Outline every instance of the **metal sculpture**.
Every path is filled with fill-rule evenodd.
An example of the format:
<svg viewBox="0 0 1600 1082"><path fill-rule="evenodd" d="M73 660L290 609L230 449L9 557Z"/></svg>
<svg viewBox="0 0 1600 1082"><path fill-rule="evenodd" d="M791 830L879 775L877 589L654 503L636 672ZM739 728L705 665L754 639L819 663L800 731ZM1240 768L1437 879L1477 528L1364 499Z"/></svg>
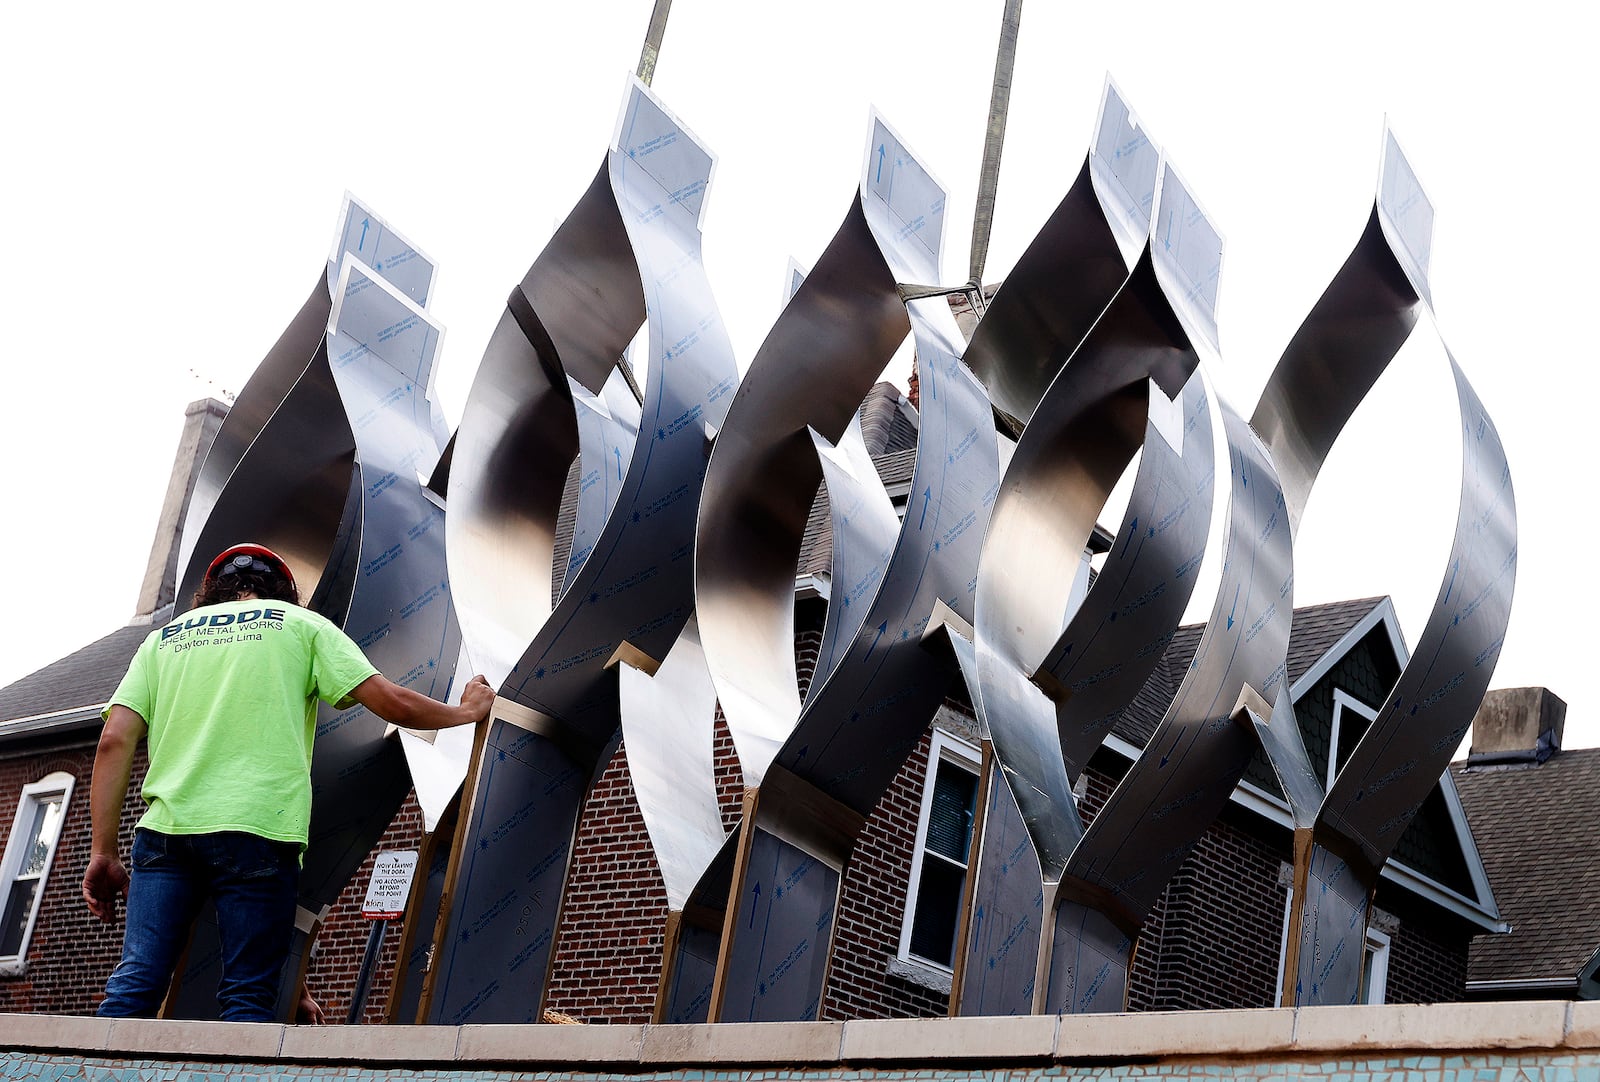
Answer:
<svg viewBox="0 0 1600 1082"><path fill-rule="evenodd" d="M691 614L694 520L710 436L720 424L737 382L732 354L700 262L700 220L714 159L641 83L632 83L613 144L592 184L510 297L473 385L458 433L450 484L449 559L469 652L501 694L474 758L435 939L435 961L422 997L421 1019L444 1023L538 1019L573 832L583 797L618 736L619 711L614 659L654 671ZM598 397L636 330L648 318L651 354L635 444L624 454L615 429L597 415L599 444L619 452L597 466L623 473L589 551L558 577L552 569L561 491L581 441L570 380Z"/></svg>
<svg viewBox="0 0 1600 1082"><path fill-rule="evenodd" d="M1251 715L1289 804L1295 828L1295 873L1283 1002L1289 1004L1351 1003L1359 999L1367 916L1381 869L1463 738L1489 683L1507 626L1517 561L1516 515L1509 468L1494 425L1458 364L1447 349L1462 427L1462 481L1456 530L1437 599L1418 645L1375 720L1351 753L1325 797L1305 750L1285 689L1270 712L1260 708ZM1342 429L1432 304L1428 276L1434 211L1391 131L1385 131L1378 197L1355 249L1291 341L1270 379L1252 420L1280 467L1289 524L1297 528L1321 467Z"/></svg>
<svg viewBox="0 0 1600 1082"><path fill-rule="evenodd" d="M1277 482L1266 451L1225 399L1216 400L1229 453L1230 486L1221 579L1210 617L1186 675L1141 756L1093 820L1064 866L1053 913L1053 941L1043 1002L1050 1010L1077 1012L1123 1009L1136 933L1178 866L1221 810L1249 762L1253 742L1237 717L1240 700L1271 695L1283 680L1292 602L1292 549ZM1217 355L1215 307L1221 243L1195 202L1169 167L1164 174L1150 247L1156 278L1164 281L1177 323L1204 363Z"/></svg>
<svg viewBox="0 0 1600 1082"><path fill-rule="evenodd" d="M715 784L713 742L716 700L695 620L691 617L661 667L654 674L625 661L620 668L621 722L632 784L662 878L668 911L663 933L663 956L671 957L681 939L693 937L692 925L686 926L685 914L697 884L722 850L726 837ZM658 1011L662 1009L671 989L658 987Z"/></svg>
<svg viewBox="0 0 1600 1082"><path fill-rule="evenodd" d="M1145 251L1160 155L1109 78L1104 89L1091 147L1072 187L988 307L965 354L1013 426L1029 420L1002 487L978 589L989 620L982 651L961 643L969 689L980 718L1000 726L1001 761L1017 786L1051 796L1029 816L1042 850L1055 853L1055 872L1080 833L1069 788L1116 713L1148 675L1188 596L1209 516L1210 424L1198 385L1187 401L1188 426L1180 420L1164 439L1144 438L1147 449L1131 504L1129 535L1110 555L1086 609L1087 542L1106 495L1140 444L1146 410L1143 376L1161 357L1143 326L1147 308L1169 309L1149 267L1139 285L1130 283L1128 267ZM959 956L951 1009L958 1014L1027 1013L1032 1009L1045 875L1010 786L993 776L986 778L972 923ZM1111 321L1087 355L1073 354L1110 303ZM1067 495L1067 513L1041 514L1040 491ZM1158 418L1184 409L1152 390L1148 402ZM1117 608L1136 600L1137 617L1115 623ZM1048 386L1052 404L1045 414L1037 410ZM1059 378L1068 355L1081 356ZM1168 591L1167 574L1184 568ZM1187 442L1182 429L1202 426ZM1154 513L1165 486L1164 511Z"/></svg>
<svg viewBox="0 0 1600 1082"><path fill-rule="evenodd" d="M716 441L698 530L697 594L707 655L746 777L745 813L735 850L713 867L704 895L712 912L723 910L720 948L712 990L685 983L681 959L670 961L668 1018L692 1017L678 1005L706 1001L709 1018L765 1020L815 1017L820 1004L840 876L857 831L933 714L948 675L944 662L920 642L938 601L970 614L969 584L998 466L987 398L959 360L959 335L943 297L903 302L896 283L937 280L945 192L881 118L873 117L862 183L840 230L767 337ZM911 504L899 526L861 450L844 434L858 404L910 325L923 397ZM804 703L798 692L792 643L794 570L810 502L826 476L837 525L834 597L824 631L824 653Z"/></svg>
<svg viewBox="0 0 1600 1082"><path fill-rule="evenodd" d="M241 393L200 473L180 555L180 597L196 588L213 551L242 536L257 539L281 551L311 593L307 605L343 626L383 672L424 694L445 700L450 692L460 643L445 573L443 509L424 487L448 435L431 388L442 332L424 308L433 283L435 265L372 212L347 196L327 272ZM318 923L382 834L413 783L405 757L386 724L359 706L340 712L320 707L312 766L313 813L299 889L301 911L278 1009L287 1016L305 964L305 951ZM220 967L213 926L203 922L184 969L174 1011L185 1016L213 1017L212 993Z"/></svg>
<svg viewBox="0 0 1600 1082"><path fill-rule="evenodd" d="M987 836L980 859L978 892L987 919L967 940L958 1008L962 1013L1024 1013L1066 995L1060 979L1041 986L1032 967L1041 945L1046 958L1065 956L1078 938L1064 929L1053 953L1037 919L1055 916L1054 896L1082 836L1070 786L1114 719L1139 690L1169 641L1193 588L1210 516L1212 455L1207 397L1197 369L1215 350L1215 325L1206 299L1214 295L1221 245L1170 168L1163 173L1156 239L1041 401L1009 465L980 567L974 700L992 735L1003 778L991 782L991 806L1002 815L1003 834L1025 825L1034 852L1004 858L1005 882L985 874L996 867ZM1068 575L1051 581L1046 565L1060 566L1085 552L1099 511L1139 446L1144 449L1124 525L1093 589L1080 600ZM1014 874L1022 859L1038 878Z"/></svg>

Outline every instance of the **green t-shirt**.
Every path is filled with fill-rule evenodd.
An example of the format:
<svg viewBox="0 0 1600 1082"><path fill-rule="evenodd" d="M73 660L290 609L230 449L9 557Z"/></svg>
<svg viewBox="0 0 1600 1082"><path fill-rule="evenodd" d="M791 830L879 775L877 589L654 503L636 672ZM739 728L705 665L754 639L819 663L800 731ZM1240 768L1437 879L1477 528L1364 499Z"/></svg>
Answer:
<svg viewBox="0 0 1600 1082"><path fill-rule="evenodd" d="M250 599L194 609L152 632L142 643L109 705L124 705L146 721L149 767L141 792L150 807L138 824L170 835L240 830L279 841L307 843L311 801L310 769L318 699L341 706L355 687L377 672L351 639L326 618L291 603Z"/></svg>

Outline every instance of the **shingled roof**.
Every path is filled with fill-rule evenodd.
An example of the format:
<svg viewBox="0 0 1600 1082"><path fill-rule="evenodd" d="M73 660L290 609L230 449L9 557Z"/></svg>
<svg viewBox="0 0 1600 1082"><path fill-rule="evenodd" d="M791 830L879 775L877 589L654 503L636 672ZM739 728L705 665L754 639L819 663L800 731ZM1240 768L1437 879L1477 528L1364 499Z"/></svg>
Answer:
<svg viewBox="0 0 1600 1082"><path fill-rule="evenodd" d="M166 618L172 611L169 605L152 620L141 619L115 630L75 652L0 689L0 727L11 721L47 714L55 714L102 706L115 690L135 651L157 621Z"/></svg>
<svg viewBox="0 0 1600 1082"><path fill-rule="evenodd" d="M1600 867L1595 840L1596 823L1600 821L1600 748L1562 751L1541 765L1479 767L1460 762L1450 768L1503 917L1513 926L1508 935L1480 937L1471 945L1468 966L1469 991L1473 985L1512 982L1546 985L1552 993L1571 994L1577 990L1578 976L1600 946Z"/></svg>
<svg viewBox="0 0 1600 1082"><path fill-rule="evenodd" d="M882 483L889 489L909 484L916 459L917 414L894 385L880 381L869 391L859 410L864 445L873 458ZM821 485L808 517L797 563L797 576L827 577L832 571L831 523L826 485Z"/></svg>
<svg viewBox="0 0 1600 1082"><path fill-rule="evenodd" d="M1147 744L1168 705L1173 699L1198 647L1205 624L1182 625L1175 633L1159 664L1140 692L1114 725L1114 734L1141 748ZM1291 687L1385 600L1381 596L1298 607L1295 611L1288 652L1288 676Z"/></svg>

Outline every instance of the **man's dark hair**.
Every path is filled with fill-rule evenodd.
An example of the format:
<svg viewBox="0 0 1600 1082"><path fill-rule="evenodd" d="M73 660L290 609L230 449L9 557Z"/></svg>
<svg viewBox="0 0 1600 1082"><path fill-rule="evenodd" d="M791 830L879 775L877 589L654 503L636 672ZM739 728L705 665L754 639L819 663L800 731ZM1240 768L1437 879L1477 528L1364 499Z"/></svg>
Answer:
<svg viewBox="0 0 1600 1082"><path fill-rule="evenodd" d="M200 607L239 599L248 593L264 600L276 600L299 604L299 594L294 584L286 575L274 570L263 571L252 568L236 569L227 575L208 576L194 594L192 607Z"/></svg>

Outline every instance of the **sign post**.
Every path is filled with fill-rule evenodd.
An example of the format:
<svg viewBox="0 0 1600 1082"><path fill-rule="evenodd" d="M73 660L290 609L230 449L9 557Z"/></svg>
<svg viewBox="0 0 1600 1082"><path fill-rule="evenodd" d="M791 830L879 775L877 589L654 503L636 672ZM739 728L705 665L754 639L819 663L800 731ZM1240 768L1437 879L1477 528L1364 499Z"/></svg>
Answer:
<svg viewBox="0 0 1600 1082"><path fill-rule="evenodd" d="M365 1007L369 991L372 972L376 965L389 922L400 919L403 915L411 881L418 857L417 850L380 852L376 859L363 905L363 917L372 922L347 1020L347 1024L357 1024Z"/></svg>

